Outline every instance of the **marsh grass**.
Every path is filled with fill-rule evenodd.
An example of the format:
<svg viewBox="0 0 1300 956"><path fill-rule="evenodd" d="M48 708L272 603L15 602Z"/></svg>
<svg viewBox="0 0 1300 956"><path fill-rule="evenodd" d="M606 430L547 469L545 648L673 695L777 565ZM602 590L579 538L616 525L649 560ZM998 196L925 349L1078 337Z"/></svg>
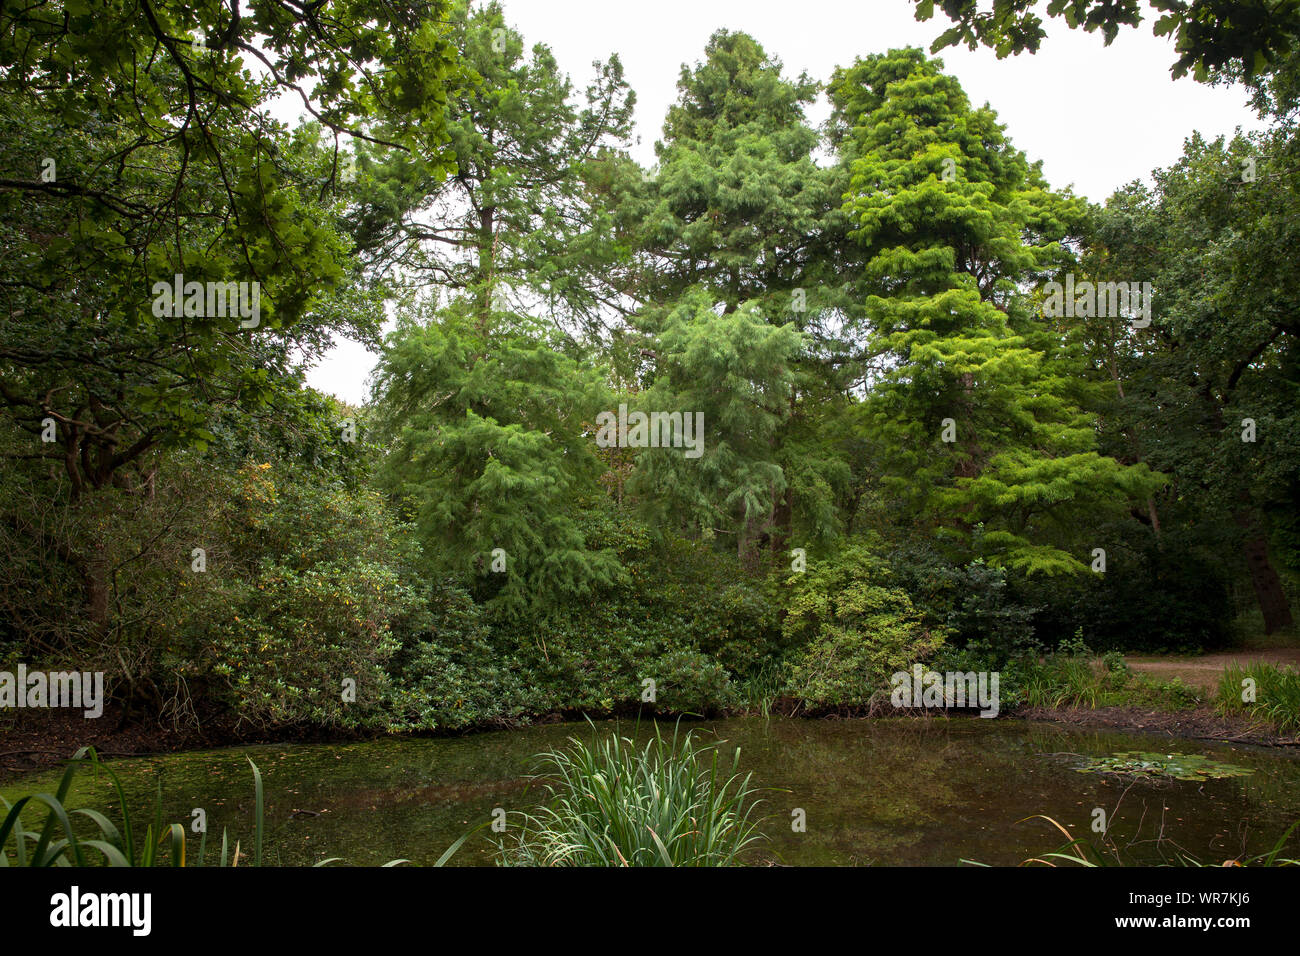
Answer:
<svg viewBox="0 0 1300 956"><path fill-rule="evenodd" d="M1215 710L1224 715L1245 715L1265 721L1281 734L1300 732L1300 674L1289 668L1280 668L1269 663L1257 662L1243 666L1235 664L1226 668L1221 676L1215 699ZM1255 700L1249 703L1242 700L1243 684L1247 679L1254 680Z"/></svg>
<svg viewBox="0 0 1300 956"><path fill-rule="evenodd" d="M141 821L133 818L118 776L100 761L93 747L79 749L70 761L54 794L28 794L12 804L0 797L6 814L0 825L0 867L29 867L102 865L120 867L187 866L185 826L178 823L163 824L161 784L157 790L152 821L143 829L143 838L137 842ZM254 837L250 853L236 840L232 847L229 833L223 827L220 854L214 864L219 867L263 866L265 798L261 771L250 758L254 781ZM88 765L96 775L105 773L113 786L116 802L114 809L121 826L92 808L68 810L65 805L76 772ZM21 814L28 805L47 807L47 814L37 829L26 829ZM207 831L200 836L197 858L187 865L204 866L207 848ZM442 866L462 845L467 835L454 843L434 865ZM91 822L79 836L73 820L81 817ZM339 857L319 861L316 867L339 861ZM384 866L393 866L410 861L395 859Z"/></svg>
<svg viewBox="0 0 1300 956"><path fill-rule="evenodd" d="M590 744L571 737L568 746L540 756L547 800L534 810L518 812L519 823L498 844L498 861L504 865L569 866L737 866L744 851L762 838L755 814L759 804L750 774L740 775L738 750L725 762L716 745L702 746L691 732L666 738L656 725L654 737L640 747L631 738L614 735Z"/></svg>
<svg viewBox="0 0 1300 956"><path fill-rule="evenodd" d="M1068 842L1050 851L1038 854L1021 862L1020 866L1042 866L1123 867L1137 865L1128 861L1118 847L1103 836L1100 845L1084 837L1074 837L1064 825L1049 816L1038 814L1016 822L1039 819L1048 822L1065 836ZM1296 821L1285 831L1270 850L1244 859L1229 859L1219 863L1206 863L1183 851L1176 852L1166 865L1200 868L1210 866L1237 867L1267 867L1300 866L1300 859L1281 856L1282 852L1300 822ZM988 865L963 858L962 863L979 866Z"/></svg>
<svg viewBox="0 0 1300 956"><path fill-rule="evenodd" d="M780 664L768 662L764 664L753 676L741 684L738 690L738 696L744 713L756 714L766 718L770 717L776 702L786 690L787 676L784 668Z"/></svg>
<svg viewBox="0 0 1300 956"><path fill-rule="evenodd" d="M1132 706L1174 711L1189 709L1201 703L1201 695L1178 678L1162 682L1133 672L1119 654L1109 654L1097 659L1086 653L1057 652L1042 660L1019 660L1010 671L1010 682L1017 702L1036 707L1057 708L1069 706L1093 708L1112 706Z"/></svg>

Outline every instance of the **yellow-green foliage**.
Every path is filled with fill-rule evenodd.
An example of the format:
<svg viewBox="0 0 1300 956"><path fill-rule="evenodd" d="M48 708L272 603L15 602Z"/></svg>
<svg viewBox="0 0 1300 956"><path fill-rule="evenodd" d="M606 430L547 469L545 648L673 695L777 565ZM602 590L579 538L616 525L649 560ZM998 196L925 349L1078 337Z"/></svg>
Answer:
<svg viewBox="0 0 1300 956"><path fill-rule="evenodd" d="M891 573L884 563L863 547L851 547L832 561L818 563L804 574L792 578L793 593L782 629L787 639L805 645L793 668L789 689L813 708L831 705L855 706L867 704L876 693L886 690L891 675L931 656L943 643L943 633L923 627L920 615L905 592L890 585Z"/></svg>

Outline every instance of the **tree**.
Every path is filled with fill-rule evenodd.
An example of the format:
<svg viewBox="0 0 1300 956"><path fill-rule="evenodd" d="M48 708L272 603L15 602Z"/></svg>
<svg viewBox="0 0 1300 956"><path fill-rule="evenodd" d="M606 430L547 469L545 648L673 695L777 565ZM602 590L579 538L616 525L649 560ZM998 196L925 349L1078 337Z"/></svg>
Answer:
<svg viewBox="0 0 1300 956"><path fill-rule="evenodd" d="M689 423L689 416L702 416L699 451L674 448L647 449L639 455L630 488L654 512L686 529L736 534L739 558L753 564L762 544L760 538L770 532L770 517L789 486L778 460L777 433L789 414L794 360L803 347L802 339L791 324L776 326L764 320L753 303L719 316L706 291L697 289L680 300L657 339L657 371L653 386L638 398L641 410L678 413Z"/></svg>
<svg viewBox="0 0 1300 956"><path fill-rule="evenodd" d="M845 181L838 169L818 167L812 158L821 140L803 114L818 88L806 75L791 79L751 36L720 30L709 39L703 62L681 68L678 101L668 110L641 235L649 261L648 304L633 319L645 336L646 382L665 383L671 393L684 386L692 397L679 407L704 409L717 454L702 466L647 454L639 489L671 480L677 495L695 496L685 514L697 514L701 526L736 534L740 558L753 565L762 551L782 552L796 527L810 538L827 541L839 530L833 504L847 481L842 447L813 436L822 417L821 400L834 408L846 389L844 348L834 316L849 310L851 299L838 275L846 222L839 209ZM731 389L734 397L708 396L707 388Z"/></svg>
<svg viewBox="0 0 1300 956"><path fill-rule="evenodd" d="M1129 387L1115 420L1140 456L1172 477L1182 520L1195 523L1218 545L1217 558L1236 549L1253 585L1267 634L1289 626L1294 618L1272 555L1277 552L1292 569L1300 565L1292 529L1300 490L1300 468L1292 451L1300 434L1296 400L1300 325L1290 304L1298 291L1288 252L1300 238L1294 131L1284 124L1273 131L1211 142L1193 135L1176 165L1156 172L1154 190L1136 183L1112 197L1099 221L1091 252L1115 274L1147 274L1159 291L1151 327L1138 347L1119 354L1119 370Z"/></svg>
<svg viewBox="0 0 1300 956"><path fill-rule="evenodd" d="M1236 69L1251 75L1269 71L1300 37L1300 3L1291 0L1146 0L1145 6L1161 14L1154 27L1155 36L1173 35L1179 56L1170 69L1176 79L1192 71L1198 80L1206 80L1221 71ZM981 44L996 50L999 58L1027 50L1036 53L1045 35L1042 18L1036 13L1037 0L996 0L991 11L978 9L976 0L939 0L938 7L955 25L933 41L931 53L963 42L972 50ZM1094 32L1100 29L1108 46L1122 27L1137 27L1142 21L1143 0L1050 0L1047 6L1048 16L1063 18L1070 27ZM935 14L936 0L914 0L917 20L930 20Z"/></svg>
<svg viewBox="0 0 1300 956"><path fill-rule="evenodd" d="M350 221L360 249L375 270L392 274L402 283L431 284L471 298L485 330L491 326L493 313L509 310L551 315L574 331L599 329L603 312L619 308L627 285L619 270L630 251L611 212L612 198L638 182L631 162L620 151L629 137L634 101L617 56L597 65L582 108L574 104L574 90L547 46L538 43L526 55L523 37L507 25L500 5L495 2L471 11L467 3L457 3L451 34L475 80L448 98L446 120L457 164L455 174L445 178L439 165L419 155L374 146L361 155L362 188Z"/></svg>
<svg viewBox="0 0 1300 956"><path fill-rule="evenodd" d="M56 446L42 450L65 463L71 495L110 484L121 469L166 444L207 440L206 410L232 396L248 403L266 399L268 375L294 347L317 351L330 339L321 326L363 330L378 317L373 307L349 321L321 308L329 295L350 285L330 184L335 157L322 155L314 131L291 138L266 112L277 93L300 94L307 110L335 135L367 136L362 126L383 111L395 144L436 148L440 169L447 169L444 85L458 77L437 4L395 5L377 19L359 2L254 7L124 1L105 4L40 2L6 9L0 24L0 121L9 127L3 165L18 177L0 180L4 211L0 393L11 414L36 435L50 418L57 424ZM185 282L258 284L257 315L228 321L188 307L179 315L158 306L154 285L180 274ZM255 81L247 63L259 63L270 77Z"/></svg>
<svg viewBox="0 0 1300 956"><path fill-rule="evenodd" d="M507 614L544 613L563 600L589 599L599 587L619 581L622 570L612 550L589 547L577 520L585 500L600 493L596 480L601 471L589 425L608 404L599 371L562 353L555 335L538 322L519 320L484 335L472 303L462 302L433 316L414 305L387 341L376 378L376 423L391 447L381 472L386 487L401 501L419 530L431 570L477 586L482 597Z"/></svg>
<svg viewBox="0 0 1300 956"><path fill-rule="evenodd" d="M1067 258L1062 242L1082 217L1079 202L1050 194L1039 170L1010 145L990 108L972 109L958 83L918 50L899 50L867 58L836 72L830 94L842 123L854 125L857 144L846 208L858 227L854 235L867 251L866 276L876 290L866 301L878 371L866 400L867 419L883 456L889 490L907 505L905 514L935 524L938 531L1006 566L1032 574L1087 571L1078 554L1079 538L1100 509L1121 509L1136 495L1140 501L1160 480L1144 465L1126 466L1097 452L1096 424L1078 357L1056 329L1031 310L1021 287L1050 276Z"/></svg>
<svg viewBox="0 0 1300 956"><path fill-rule="evenodd" d="M781 65L747 34L719 31L710 38L703 63L681 69L678 101L667 111L663 141L655 145L660 162L654 178L655 205L644 227L647 246L655 261L654 301L671 301L696 285L709 289L730 313L749 300L777 315L789 315L793 290L811 284L806 267L827 237L822 219L838 205L826 173L812 163L819 136L805 121L804 108L815 96L817 87L806 75L790 81L782 76Z"/></svg>
<svg viewBox="0 0 1300 956"><path fill-rule="evenodd" d="M360 2L229 6L127 0L99 4L42 1L5 7L0 19L0 163L7 172L0 186L0 405L29 442L10 459L56 469L49 492L73 502L111 486L148 493L160 452L212 441L212 422L227 407L254 408L299 385L289 368L326 348L333 330L374 334L382 312L357 289L338 215L336 155L322 148L321 128L336 136L367 136L366 125L383 113L394 145L430 148L446 168L445 84L457 82L454 52L443 33L440 4L390 5L378 16ZM93 553L66 555L84 577L87 614L106 626L106 582ZM269 102L281 92L299 96L318 122L291 135L268 115ZM200 291L176 308L157 292L179 277ZM257 80L248 66L255 61L268 75ZM22 515L5 514L12 526L25 526Z"/></svg>

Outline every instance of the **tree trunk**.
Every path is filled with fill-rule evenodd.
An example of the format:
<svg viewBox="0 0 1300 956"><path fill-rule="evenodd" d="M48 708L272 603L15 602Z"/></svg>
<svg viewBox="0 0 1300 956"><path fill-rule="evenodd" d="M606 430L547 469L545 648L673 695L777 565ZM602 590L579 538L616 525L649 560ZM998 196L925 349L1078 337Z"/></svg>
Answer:
<svg viewBox="0 0 1300 956"><path fill-rule="evenodd" d="M788 485L777 504L773 514L773 532L771 536L771 547L773 555L779 559L789 546L792 523L792 490Z"/></svg>
<svg viewBox="0 0 1300 956"><path fill-rule="evenodd" d="M1265 635L1292 626L1293 618L1281 580L1269 557L1267 538L1252 511L1244 510L1238 513L1237 522L1246 533L1243 545L1246 562L1263 618Z"/></svg>
<svg viewBox="0 0 1300 956"><path fill-rule="evenodd" d="M767 518L751 515L743 519L738 539L738 558L742 566L752 572L758 568L761 562L763 534L768 523Z"/></svg>

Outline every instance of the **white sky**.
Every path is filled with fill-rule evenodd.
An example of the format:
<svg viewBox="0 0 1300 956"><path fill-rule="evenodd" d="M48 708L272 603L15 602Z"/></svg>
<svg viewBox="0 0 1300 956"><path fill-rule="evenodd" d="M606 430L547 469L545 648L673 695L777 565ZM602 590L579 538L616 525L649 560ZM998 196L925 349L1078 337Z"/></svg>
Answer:
<svg viewBox="0 0 1300 956"><path fill-rule="evenodd" d="M949 48L940 54L947 72L957 77L974 104L990 103L1014 143L1033 161L1041 159L1047 181L1102 203L1115 189L1179 158L1184 140L1195 128L1207 137L1260 127L1240 88L1211 88L1187 78L1171 80L1168 68L1175 58L1171 39L1151 36L1149 19L1137 29L1123 29L1109 48L1100 37L1047 20L1048 35L1038 53L997 60L992 51ZM940 13L928 23L915 22L910 0L802 0L794 4L769 0L657 0L652 5L614 0L502 0L508 22L522 34L527 45L546 43L580 92L592 75L590 63L618 52L637 100L636 117L640 142L631 152L644 165L651 165L664 114L675 97L680 65L701 60L707 39L718 27L748 32L794 76L803 71L824 82L836 66L850 64L856 57L904 46L927 47L950 22ZM339 340L334 350L308 375L308 384L358 405L368 396L367 380L377 358L355 342ZM829 112L823 100L809 116L819 124Z"/></svg>

